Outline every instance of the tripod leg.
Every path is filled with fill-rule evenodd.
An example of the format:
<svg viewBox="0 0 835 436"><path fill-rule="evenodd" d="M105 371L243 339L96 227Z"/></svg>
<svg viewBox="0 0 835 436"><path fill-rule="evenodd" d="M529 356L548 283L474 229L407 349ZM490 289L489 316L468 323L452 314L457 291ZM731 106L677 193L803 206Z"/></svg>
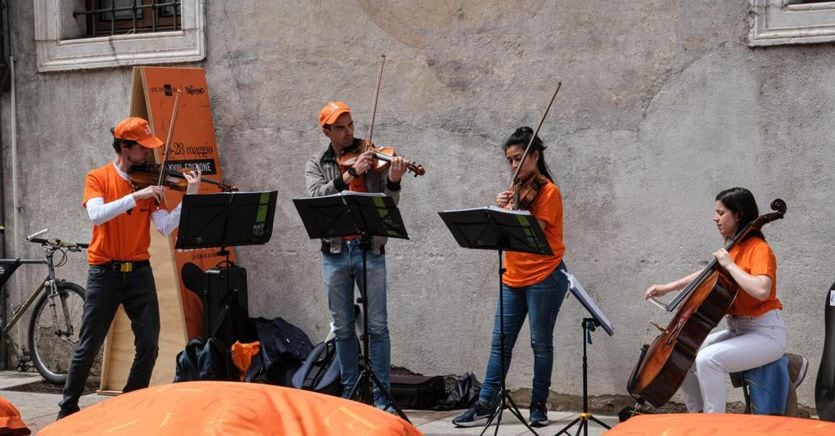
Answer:
<svg viewBox="0 0 835 436"><path fill-rule="evenodd" d="M561 429L557 434L556 432L556 436L558 436L564 433L569 434L567 430L569 429L580 421L582 420L579 416L578 418L576 418L567 425Z"/></svg>
<svg viewBox="0 0 835 436"><path fill-rule="evenodd" d="M589 419L602 426L606 428L606 429L610 429L612 428L608 425L599 420L593 416L589 416Z"/></svg>
<svg viewBox="0 0 835 436"><path fill-rule="evenodd" d="M383 386L381 382L374 373L374 372L369 369L368 368L367 373L374 385L376 385L380 393L385 397L387 402L389 406L392 406L400 417L408 422L412 423L411 422L406 415L399 406L391 395L387 388Z"/></svg>
<svg viewBox="0 0 835 436"><path fill-rule="evenodd" d="M361 363L362 368L359 373L357 379L352 388L347 398L352 399L354 398L356 393L360 391L362 401L367 397L366 390L367 392L366 382L367 374L368 370Z"/></svg>

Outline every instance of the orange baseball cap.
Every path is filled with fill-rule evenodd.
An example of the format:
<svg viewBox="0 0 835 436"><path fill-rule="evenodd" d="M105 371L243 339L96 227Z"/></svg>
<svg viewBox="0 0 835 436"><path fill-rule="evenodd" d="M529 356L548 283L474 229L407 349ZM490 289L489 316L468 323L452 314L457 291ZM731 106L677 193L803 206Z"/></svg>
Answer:
<svg viewBox="0 0 835 436"><path fill-rule="evenodd" d="M350 113L351 111L350 107L343 102L339 101L330 101L320 110L319 121L321 127L334 123L339 116L345 113Z"/></svg>
<svg viewBox="0 0 835 436"><path fill-rule="evenodd" d="M152 134L149 124L145 119L137 117L128 117L119 122L114 129L114 138L119 139L135 141L147 148L156 148L164 144L163 141Z"/></svg>

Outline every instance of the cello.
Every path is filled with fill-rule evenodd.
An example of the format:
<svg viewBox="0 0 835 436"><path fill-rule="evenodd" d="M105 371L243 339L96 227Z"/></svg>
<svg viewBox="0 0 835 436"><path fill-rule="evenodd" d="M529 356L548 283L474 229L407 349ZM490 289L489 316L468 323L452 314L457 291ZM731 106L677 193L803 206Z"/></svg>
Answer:
<svg viewBox="0 0 835 436"><path fill-rule="evenodd" d="M730 309L737 295L737 285L728 273L720 267L715 257L678 295L669 305L664 305L653 298L649 300L669 312L679 309L665 329L653 323L661 332L650 345L643 345L638 362L631 375L627 385L628 392L641 404L647 402L656 407L660 407L668 401L679 388L696 357L697 352L708 335ZM752 232L759 231L767 223L783 218L786 211L786 203L780 199L775 199L770 205L773 212L761 215L748 224L726 243L725 249L729 250L746 239Z"/></svg>

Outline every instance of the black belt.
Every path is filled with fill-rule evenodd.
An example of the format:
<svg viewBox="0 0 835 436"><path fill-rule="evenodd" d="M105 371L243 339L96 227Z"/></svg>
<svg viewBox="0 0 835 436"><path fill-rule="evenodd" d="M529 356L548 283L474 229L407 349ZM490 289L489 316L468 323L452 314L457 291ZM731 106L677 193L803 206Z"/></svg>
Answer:
<svg viewBox="0 0 835 436"><path fill-rule="evenodd" d="M104 264L96 265L104 268L113 270L113 271L126 273L131 272L139 268L146 266L150 266L149 260L144 260L142 261L112 261Z"/></svg>

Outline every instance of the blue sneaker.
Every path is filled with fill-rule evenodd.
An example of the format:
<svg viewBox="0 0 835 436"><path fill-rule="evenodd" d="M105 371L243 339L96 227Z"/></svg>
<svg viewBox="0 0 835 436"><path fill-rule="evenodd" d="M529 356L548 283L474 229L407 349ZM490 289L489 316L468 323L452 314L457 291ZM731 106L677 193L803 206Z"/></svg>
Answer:
<svg viewBox="0 0 835 436"><path fill-rule="evenodd" d="M378 409L391 414L395 414L396 416L397 412L396 409L390 404L386 402L377 402L379 403L375 403L375 407Z"/></svg>
<svg viewBox="0 0 835 436"><path fill-rule="evenodd" d="M547 415L547 408L545 402L535 402L530 405L530 410L529 425L532 427L543 427L549 424L549 421Z"/></svg>
<svg viewBox="0 0 835 436"><path fill-rule="evenodd" d="M493 408L485 405L479 401L468 410L462 414L454 418L451 423L458 427L470 427L485 426L493 414Z"/></svg>

